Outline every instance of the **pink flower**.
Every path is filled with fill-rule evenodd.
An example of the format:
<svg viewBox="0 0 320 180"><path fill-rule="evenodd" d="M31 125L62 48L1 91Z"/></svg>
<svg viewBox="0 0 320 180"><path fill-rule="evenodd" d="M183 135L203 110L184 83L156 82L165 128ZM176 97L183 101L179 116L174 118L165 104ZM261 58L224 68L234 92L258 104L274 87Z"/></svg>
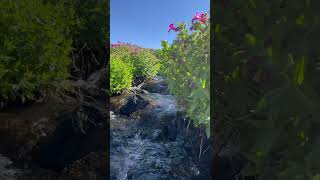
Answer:
<svg viewBox="0 0 320 180"><path fill-rule="evenodd" d="M175 24L170 24L169 27L169 31L167 32L170 32L172 30L177 31L177 28L173 25Z"/></svg>
<svg viewBox="0 0 320 180"><path fill-rule="evenodd" d="M111 46L112 48L120 46L120 44L111 44Z"/></svg>
<svg viewBox="0 0 320 180"><path fill-rule="evenodd" d="M192 20L192 23L195 23L193 22L197 20L200 21L201 23L205 23L207 20L207 18L205 14L203 13L196 12L196 14Z"/></svg>

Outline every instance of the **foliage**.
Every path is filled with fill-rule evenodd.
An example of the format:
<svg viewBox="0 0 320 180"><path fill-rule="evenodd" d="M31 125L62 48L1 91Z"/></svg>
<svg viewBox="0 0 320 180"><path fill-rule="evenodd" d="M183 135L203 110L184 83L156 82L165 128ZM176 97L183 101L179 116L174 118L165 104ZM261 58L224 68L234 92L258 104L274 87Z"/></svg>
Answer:
<svg viewBox="0 0 320 180"><path fill-rule="evenodd" d="M142 77L144 78L151 77L155 76L158 72L160 68L160 64L157 62L159 61L153 53L148 50L142 50L140 51L132 54L131 59L130 57L129 62L133 65L134 69L134 76L137 77Z"/></svg>
<svg viewBox="0 0 320 180"><path fill-rule="evenodd" d="M110 93L112 94L116 94L120 93L123 89L130 88L132 83L133 75L133 70L131 65L125 62L121 59L117 57L111 59L110 64L111 68L110 69Z"/></svg>
<svg viewBox="0 0 320 180"><path fill-rule="evenodd" d="M123 43L119 42L120 43L112 44L111 47L112 47L110 56L112 60L113 57L117 57L130 64L133 68L133 76L136 77L142 77L147 78L155 76L158 72L160 68L159 60L156 56L156 55L152 50L127 43Z"/></svg>
<svg viewBox="0 0 320 180"><path fill-rule="evenodd" d="M110 69L111 79L110 83L111 89L111 94L115 94L119 93L124 89L129 88L133 82L134 78L149 78L155 76L160 68L160 64L156 62L160 61L156 57L153 52L148 49L127 43L122 43L120 42L115 44L111 44L110 63Z"/></svg>
<svg viewBox="0 0 320 180"><path fill-rule="evenodd" d="M72 48L72 40L69 36L75 23L72 9L67 9L61 2L54 5L44 3L39 0L22 0L16 1L4 0L0 2L0 68L0 101L5 102L10 101L14 101L18 98L22 101L33 98L35 93L51 86L56 83L68 77L68 66L70 62L69 55Z"/></svg>
<svg viewBox="0 0 320 180"><path fill-rule="evenodd" d="M161 71L164 75L169 87L170 92L176 97L180 105L186 108L188 116L197 124L202 124L206 125L208 134L209 134L210 111L210 96L209 98L210 85L209 74L210 76L209 45L210 31L209 20L204 23L195 22L191 28L192 32L189 32L185 24L181 23L176 29L172 23L169 28L178 32L176 40L170 45L165 41L162 41L162 49L160 53L162 65Z"/></svg>
<svg viewBox="0 0 320 180"><path fill-rule="evenodd" d="M130 57L131 59L131 54L133 51L133 50L126 46L114 46L112 43L111 48L110 59L112 59L116 57L121 59L125 61L129 61Z"/></svg>
<svg viewBox="0 0 320 180"><path fill-rule="evenodd" d="M214 127L215 139L220 140L218 144L222 146L228 142L240 142L241 151L252 163L243 170L243 174L258 174L263 179L319 179L320 165L320 160L317 156L320 152L320 134L318 130L320 126L320 101L319 94L320 86L318 65L320 56L317 47L320 35L316 33L319 28L319 1L290 1L283 0L261 1L254 0L246 1L234 0L236 1L217 1L213 9L213 23L211 45L214 62L214 74L213 79L215 84L214 99Z"/></svg>

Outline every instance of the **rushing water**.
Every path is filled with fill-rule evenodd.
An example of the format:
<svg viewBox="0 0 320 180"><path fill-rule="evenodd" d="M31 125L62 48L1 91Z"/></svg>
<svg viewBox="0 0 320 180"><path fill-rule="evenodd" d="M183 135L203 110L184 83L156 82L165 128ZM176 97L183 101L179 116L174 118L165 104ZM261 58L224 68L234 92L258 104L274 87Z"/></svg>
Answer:
<svg viewBox="0 0 320 180"><path fill-rule="evenodd" d="M147 92L142 95L152 100L150 104L140 112L140 116L133 118L134 117L116 115L111 111L111 154L111 173L110 178L119 180L136 179L158 180L167 179L165 180L175 179L188 180L199 174L199 171L195 164L187 154L183 148L179 139L173 140L159 140L159 136L164 133L161 125L161 121L166 120L173 120L178 110L174 98L170 95L166 95L155 93L149 93Z"/></svg>

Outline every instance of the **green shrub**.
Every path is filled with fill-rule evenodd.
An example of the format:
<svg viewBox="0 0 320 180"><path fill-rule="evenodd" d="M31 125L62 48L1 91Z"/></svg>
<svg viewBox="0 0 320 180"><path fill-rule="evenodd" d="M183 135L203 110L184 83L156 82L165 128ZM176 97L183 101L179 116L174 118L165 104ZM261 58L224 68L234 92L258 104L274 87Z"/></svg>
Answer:
<svg viewBox="0 0 320 180"><path fill-rule="evenodd" d="M153 52L148 49L142 48L138 46L126 43L119 43L115 44L111 44L110 59L111 63L110 65L111 73L111 94L120 93L123 89L131 87L135 78L148 78L156 75L160 68L159 59L155 56L154 52Z"/></svg>
<svg viewBox="0 0 320 180"><path fill-rule="evenodd" d="M160 66L159 60L156 56L155 52L149 49L142 48L138 46L126 43L119 43L117 44L112 44L112 47L110 56L113 57L117 57L131 64L133 68L134 74L133 72L134 77L138 77L147 78L154 76L159 72Z"/></svg>
<svg viewBox="0 0 320 180"><path fill-rule="evenodd" d="M185 107L187 111L187 115L192 119L195 125L201 124L206 126L208 135L209 135L210 115L210 82L209 78L210 74L210 66L209 68L210 60L209 52L210 48L209 46L210 30L209 21L207 21L205 26L198 23L191 27L194 31L190 33L186 28L186 25L181 23L177 31L178 32L176 40L170 45L165 41L162 42L162 49L160 54L162 63L161 71L165 76L166 81L168 82L169 90L176 98L181 106Z"/></svg>
<svg viewBox="0 0 320 180"><path fill-rule="evenodd" d="M123 90L127 88L130 88L132 83L133 77L133 70L131 65L125 62L121 59L117 57L114 57L110 59L110 93L113 94L117 94L121 92Z"/></svg>
<svg viewBox="0 0 320 180"><path fill-rule="evenodd" d="M160 63L158 63L159 59L151 52L148 50L142 50L136 53L132 53L131 57L128 59L134 68L134 76L136 77L140 77L147 78L155 76L158 72L160 68Z"/></svg>
<svg viewBox="0 0 320 180"><path fill-rule="evenodd" d="M114 58L118 58L123 59L121 60L128 62L131 57L131 52L129 48L125 46L118 46L120 47L112 48L111 47L110 55L110 59Z"/></svg>
<svg viewBox="0 0 320 180"><path fill-rule="evenodd" d="M71 31L74 24L72 9L66 9L63 4L57 3L56 5L46 4L39 0L21 0L17 1L3 0L0 3L0 83L0 101L5 102L10 101L14 101L18 98L23 99L32 99L35 93L47 88L60 81L68 77L68 66L70 62L69 53L70 55L72 41L70 37Z"/></svg>

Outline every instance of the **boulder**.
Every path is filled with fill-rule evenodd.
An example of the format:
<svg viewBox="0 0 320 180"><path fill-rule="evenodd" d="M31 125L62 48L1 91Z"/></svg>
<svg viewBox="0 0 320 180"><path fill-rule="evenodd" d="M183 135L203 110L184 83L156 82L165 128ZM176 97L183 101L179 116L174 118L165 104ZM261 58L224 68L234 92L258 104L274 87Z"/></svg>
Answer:
<svg viewBox="0 0 320 180"><path fill-rule="evenodd" d="M168 86L165 82L163 78L159 76L159 77L152 78L147 80L143 83L140 86L140 88L145 90L151 93L168 94L169 94L168 90Z"/></svg>
<svg viewBox="0 0 320 180"><path fill-rule="evenodd" d="M133 91L128 91L123 93L123 94L111 97L110 101L111 111L112 111L118 114L126 115L130 115L135 112L146 107L150 102L150 98L149 100L146 96L136 91L140 91L138 90L131 90Z"/></svg>
<svg viewBox="0 0 320 180"><path fill-rule="evenodd" d="M140 109L142 109L148 105L148 101L145 100L142 96L138 95L134 96L130 96L128 99L127 103L119 109L120 114L125 115L129 115L134 112Z"/></svg>

